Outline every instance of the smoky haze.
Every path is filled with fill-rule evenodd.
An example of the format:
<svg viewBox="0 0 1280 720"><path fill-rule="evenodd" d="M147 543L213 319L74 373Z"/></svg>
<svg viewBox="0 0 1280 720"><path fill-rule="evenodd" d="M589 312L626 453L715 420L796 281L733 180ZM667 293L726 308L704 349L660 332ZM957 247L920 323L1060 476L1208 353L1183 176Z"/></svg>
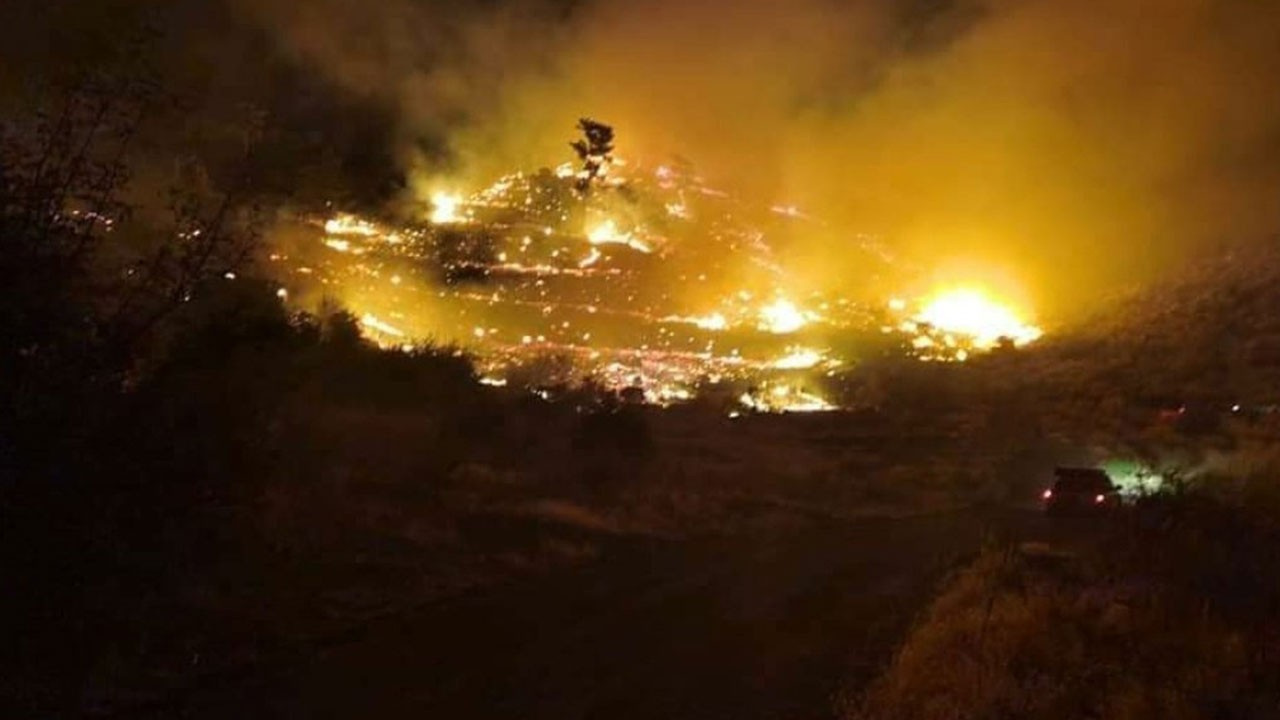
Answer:
<svg viewBox="0 0 1280 720"><path fill-rule="evenodd" d="M849 239L856 233L874 233L915 259L936 282L982 281L1029 300L1042 315L1065 319L1116 284L1146 280L1192 250L1274 233L1280 212L1280 7L1232 0L1150 0L835 2L825 0L714 2L696 0L442 3L401 0L227 0L239 18L267 32L285 57L326 77L337 87L389 109L396 119L395 153L417 193L442 183L473 185L516 167L535 167L567 160L566 142L579 115L597 116L618 128L621 154L653 160L684 156L710 178L763 201L796 204L826 221L787 250L799 276L813 284L845 286L861 282Z"/></svg>

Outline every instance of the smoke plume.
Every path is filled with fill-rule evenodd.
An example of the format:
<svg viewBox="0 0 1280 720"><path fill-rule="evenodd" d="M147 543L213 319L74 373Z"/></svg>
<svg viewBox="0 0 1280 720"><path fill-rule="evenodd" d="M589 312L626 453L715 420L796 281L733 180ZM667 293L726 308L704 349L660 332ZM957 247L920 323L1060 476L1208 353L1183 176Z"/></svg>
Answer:
<svg viewBox="0 0 1280 720"><path fill-rule="evenodd" d="M1193 248L1273 233L1280 211L1280 9L1273 4L1222 0L941 0L837 2L833 0L714 2L693 0L435 3L406 0L326 0L310 3L232 0L243 14L270 30L285 53L325 74L341 87L394 109L399 119L398 156L421 183L475 182L514 167L554 164L567 158L565 143L578 116L592 115L616 126L620 154L652 160L684 156L711 178L763 200L800 205L827 223L793 247L793 262L812 284L857 284L860 271L846 247L855 233L871 233L918 259L941 280L978 279L1026 296L1046 313L1066 315L1117 282L1145 280Z"/></svg>

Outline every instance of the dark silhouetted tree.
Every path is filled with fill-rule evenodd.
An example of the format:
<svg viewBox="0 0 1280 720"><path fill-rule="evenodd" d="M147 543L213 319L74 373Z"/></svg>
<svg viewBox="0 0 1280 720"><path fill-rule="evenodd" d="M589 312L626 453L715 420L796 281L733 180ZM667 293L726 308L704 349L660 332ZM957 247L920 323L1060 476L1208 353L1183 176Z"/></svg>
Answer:
<svg viewBox="0 0 1280 720"><path fill-rule="evenodd" d="M589 118L581 118L577 126L582 132L585 138L570 143L582 163L582 169L579 174L576 187L580 192L588 192L592 183L605 176L612 161L614 131L612 127Z"/></svg>

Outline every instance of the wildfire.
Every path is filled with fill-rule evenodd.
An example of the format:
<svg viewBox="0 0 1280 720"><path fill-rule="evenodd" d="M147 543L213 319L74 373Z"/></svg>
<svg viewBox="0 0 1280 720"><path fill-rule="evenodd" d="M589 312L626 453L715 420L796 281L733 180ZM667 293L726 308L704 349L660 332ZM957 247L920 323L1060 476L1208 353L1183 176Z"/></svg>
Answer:
<svg viewBox="0 0 1280 720"><path fill-rule="evenodd" d="M967 288L941 292L925 302L922 309L913 319L918 323L927 324L948 334L964 336L974 348L991 349L1003 338L1008 338L1016 345L1021 346L1037 340L1043 333L1041 329L1022 320L1012 308L994 299L981 290Z"/></svg>
<svg viewBox="0 0 1280 720"><path fill-rule="evenodd" d="M725 330L728 326L728 322L724 315L720 313L712 313L705 316L697 316L690 318L691 323L701 329L715 331L720 331Z"/></svg>
<svg viewBox="0 0 1280 720"><path fill-rule="evenodd" d="M813 319L813 315L800 310L795 304L783 297L779 297L771 303L760 308L758 329L775 334L789 334L795 332L805 326Z"/></svg>
<svg viewBox="0 0 1280 720"><path fill-rule="evenodd" d="M761 391L744 393L739 398L739 402L749 409L759 412L782 413L813 412L827 412L838 408L820 396L803 389L783 384L764 387Z"/></svg>
<svg viewBox="0 0 1280 720"><path fill-rule="evenodd" d="M720 332L727 329L730 324L728 320L722 313L716 312L707 315L697 316L687 316L671 315L661 318L662 322L678 323L689 324L704 330Z"/></svg>
<svg viewBox="0 0 1280 720"><path fill-rule="evenodd" d="M810 412L835 409L812 384L821 376L838 379L846 360L814 337L859 331L882 317L860 301L825 291L798 296L791 275L762 230L736 214L738 204L725 192L706 186L701 178L665 167L631 173L618 163L605 184L631 184L633 194L653 201L627 206L626 215L606 211L607 202L578 203L570 190L579 170L568 163L548 173L509 173L473 194L443 191L429 195L428 228L341 214L310 219L321 254L272 254L297 297L335 296L352 309L366 338L386 348L406 348L426 336L456 343L474 353L483 385L536 384L511 370L528 366L535 375L541 355L572 357L576 374L615 390L640 387L646 401L660 406L688 401L701 392L739 396L741 412ZM898 335L905 355L922 361L960 362L1009 338L1018 346L1033 341L1041 334L1008 306L979 291L963 289L913 299L905 295L885 299L889 321L878 323L882 332ZM790 204L761 209L795 220L818 222ZM640 263L615 245L656 257ZM455 232L462 223L484 232ZM447 282L433 282L436 264Z"/></svg>
<svg viewBox="0 0 1280 720"><path fill-rule="evenodd" d="M647 254L652 252L652 248L643 241L635 237L632 232L621 233L613 220L606 220L587 232L588 242L592 245L601 245L614 244L627 246L639 252Z"/></svg>
<svg viewBox="0 0 1280 720"><path fill-rule="evenodd" d="M350 242L346 240L333 238L330 238L323 241L326 246L338 252L345 253L352 253L352 247Z"/></svg>
<svg viewBox="0 0 1280 720"><path fill-rule="evenodd" d="M326 221L324 225L325 232L330 235L341 236L347 236L354 235L368 237L373 237L380 234L380 230L372 223L349 214L340 214Z"/></svg>
<svg viewBox="0 0 1280 720"><path fill-rule="evenodd" d="M824 360L824 353L810 348L796 347L788 347L786 355L779 358L772 363L772 368L785 370L800 369L809 369L815 367Z"/></svg>
<svg viewBox="0 0 1280 720"><path fill-rule="evenodd" d="M368 330L387 335L396 338L405 338L405 333L399 329L381 320L370 313L366 313L360 318L361 325Z"/></svg>
<svg viewBox="0 0 1280 720"><path fill-rule="evenodd" d="M429 220L434 224L448 224L464 222L465 218L460 215L459 211L463 201L461 196L457 194L444 192L437 192L431 196L432 211Z"/></svg>

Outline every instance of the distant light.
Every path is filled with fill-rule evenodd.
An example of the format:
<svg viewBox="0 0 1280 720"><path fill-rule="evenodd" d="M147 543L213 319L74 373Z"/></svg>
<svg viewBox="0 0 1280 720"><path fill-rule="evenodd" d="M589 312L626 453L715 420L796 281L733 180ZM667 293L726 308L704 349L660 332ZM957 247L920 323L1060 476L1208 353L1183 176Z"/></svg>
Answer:
<svg viewBox="0 0 1280 720"><path fill-rule="evenodd" d="M276 296L281 299L287 299L289 293L286 289L282 287L276 290Z"/></svg>
<svg viewBox="0 0 1280 720"><path fill-rule="evenodd" d="M1042 494L1042 498L1046 500L1050 499L1052 497L1053 493L1051 489L1045 489Z"/></svg>
<svg viewBox="0 0 1280 720"><path fill-rule="evenodd" d="M236 273L229 271L224 274L224 278L228 280L235 280L237 277Z"/></svg>
<svg viewBox="0 0 1280 720"><path fill-rule="evenodd" d="M1121 495L1127 497L1136 497L1157 491L1164 485L1164 479L1160 473L1153 468L1131 460L1119 459L1110 459L1102 463L1102 467L1112 479Z"/></svg>
<svg viewBox="0 0 1280 720"><path fill-rule="evenodd" d="M1097 494L1094 499L1096 504L1102 504L1105 500L1105 495L1101 494Z"/></svg>

